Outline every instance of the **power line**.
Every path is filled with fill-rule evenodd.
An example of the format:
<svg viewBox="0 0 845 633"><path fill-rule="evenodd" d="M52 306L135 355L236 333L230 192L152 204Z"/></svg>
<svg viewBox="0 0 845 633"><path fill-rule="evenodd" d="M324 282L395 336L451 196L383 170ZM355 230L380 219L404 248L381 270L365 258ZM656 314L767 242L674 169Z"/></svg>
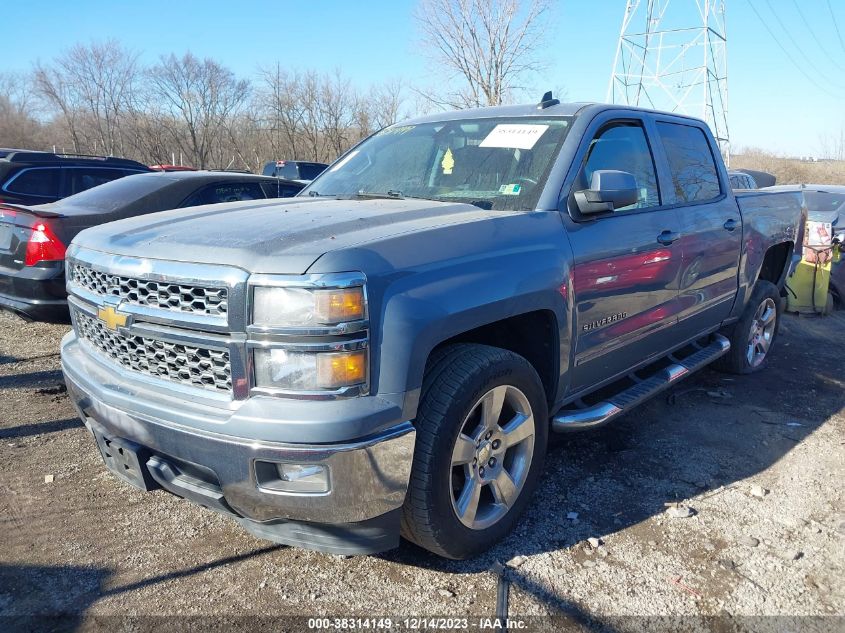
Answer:
<svg viewBox="0 0 845 633"><path fill-rule="evenodd" d="M839 40L842 47L845 52L845 39L844 41L840 30L834 13L831 5L830 0L827 0L827 6L832 19L833 24Z"/></svg>
<svg viewBox="0 0 845 633"><path fill-rule="evenodd" d="M815 42L833 64L840 68L845 68L842 64L840 64L821 42L811 25L810 25L798 3L797 0L792 0L792 2L807 29Z"/></svg>
<svg viewBox="0 0 845 633"><path fill-rule="evenodd" d="M790 53L783 45L772 30L754 5L752 0L747 0L749 5L754 13L772 38L776 45L780 48L787 58L806 79L816 87L823 92L834 98L841 98L842 95L837 94L830 91L825 87L817 82L812 76L808 74L800 64L796 62Z"/></svg>
<svg viewBox="0 0 845 633"><path fill-rule="evenodd" d="M771 4L771 0L765 0L766 4L771 12L791 43L808 64L811 68L816 66L792 35L790 31L782 21L778 13L773 8ZM818 74L822 80L829 84L836 84L836 82L829 80L831 79L816 69ZM837 88L842 88L842 85L836 85Z"/></svg>

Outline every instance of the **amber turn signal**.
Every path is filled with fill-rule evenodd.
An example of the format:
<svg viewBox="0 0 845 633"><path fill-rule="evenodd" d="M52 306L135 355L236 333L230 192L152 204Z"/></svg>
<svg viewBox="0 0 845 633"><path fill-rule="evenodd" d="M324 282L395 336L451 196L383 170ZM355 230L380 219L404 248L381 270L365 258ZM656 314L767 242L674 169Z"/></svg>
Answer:
<svg viewBox="0 0 845 633"><path fill-rule="evenodd" d="M367 370L367 353L363 350L349 352L333 353L322 353L316 355L317 363L317 383L320 388L335 389L365 383Z"/></svg>

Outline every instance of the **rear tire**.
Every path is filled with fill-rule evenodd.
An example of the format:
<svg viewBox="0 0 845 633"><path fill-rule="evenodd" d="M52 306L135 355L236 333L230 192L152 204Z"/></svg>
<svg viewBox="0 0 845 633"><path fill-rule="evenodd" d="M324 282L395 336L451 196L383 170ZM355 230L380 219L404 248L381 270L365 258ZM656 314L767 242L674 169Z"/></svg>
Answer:
<svg viewBox="0 0 845 633"><path fill-rule="evenodd" d="M545 391L536 370L523 357L503 349L473 344L459 344L437 351L426 370L416 422L416 445L408 492L403 509L402 536L435 554L454 559L465 559L485 551L512 530L538 483L545 455L549 425Z"/></svg>
<svg viewBox="0 0 845 633"><path fill-rule="evenodd" d="M731 343L730 351L714 363L714 368L725 372L743 375L762 370L766 365L779 328L783 309L783 302L776 286L770 281L758 280L742 316L730 333L726 333Z"/></svg>

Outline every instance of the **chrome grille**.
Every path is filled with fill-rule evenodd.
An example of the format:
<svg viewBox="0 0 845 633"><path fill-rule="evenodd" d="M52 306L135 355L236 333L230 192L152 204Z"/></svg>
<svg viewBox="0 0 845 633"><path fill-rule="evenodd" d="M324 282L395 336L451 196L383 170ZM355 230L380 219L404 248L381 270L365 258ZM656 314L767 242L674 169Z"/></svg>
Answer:
<svg viewBox="0 0 845 633"><path fill-rule="evenodd" d="M228 289L221 287L210 287L153 281L105 273L77 263L70 263L67 272L69 280L76 285L98 295L118 297L123 301L131 304L169 310L177 312L215 316L226 316L228 308Z"/></svg>
<svg viewBox="0 0 845 633"><path fill-rule="evenodd" d="M231 392L232 384L229 352L169 342L110 330L100 321L78 310L74 310L76 329L78 335L124 368L171 381L222 392Z"/></svg>

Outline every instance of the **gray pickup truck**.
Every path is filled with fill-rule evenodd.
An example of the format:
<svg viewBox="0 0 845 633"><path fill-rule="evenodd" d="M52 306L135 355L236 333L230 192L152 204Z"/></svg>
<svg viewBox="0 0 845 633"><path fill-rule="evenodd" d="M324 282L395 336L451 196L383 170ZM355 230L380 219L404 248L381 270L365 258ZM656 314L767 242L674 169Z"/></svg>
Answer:
<svg viewBox="0 0 845 633"><path fill-rule="evenodd" d="M335 553L370 553L396 547L400 535L439 555L460 559L481 553L513 528L542 476L548 434L601 426L713 360L726 370L745 374L764 366L777 330L785 285L803 229L801 201L795 193L733 193L714 139L704 122L676 115L598 104L561 104L550 98L539 104L441 113L388 127L349 150L296 198L212 205L123 220L83 231L68 250L67 286L74 328L62 341L62 365L72 400L96 440L108 469L145 491L160 488L228 515L260 538Z"/></svg>

